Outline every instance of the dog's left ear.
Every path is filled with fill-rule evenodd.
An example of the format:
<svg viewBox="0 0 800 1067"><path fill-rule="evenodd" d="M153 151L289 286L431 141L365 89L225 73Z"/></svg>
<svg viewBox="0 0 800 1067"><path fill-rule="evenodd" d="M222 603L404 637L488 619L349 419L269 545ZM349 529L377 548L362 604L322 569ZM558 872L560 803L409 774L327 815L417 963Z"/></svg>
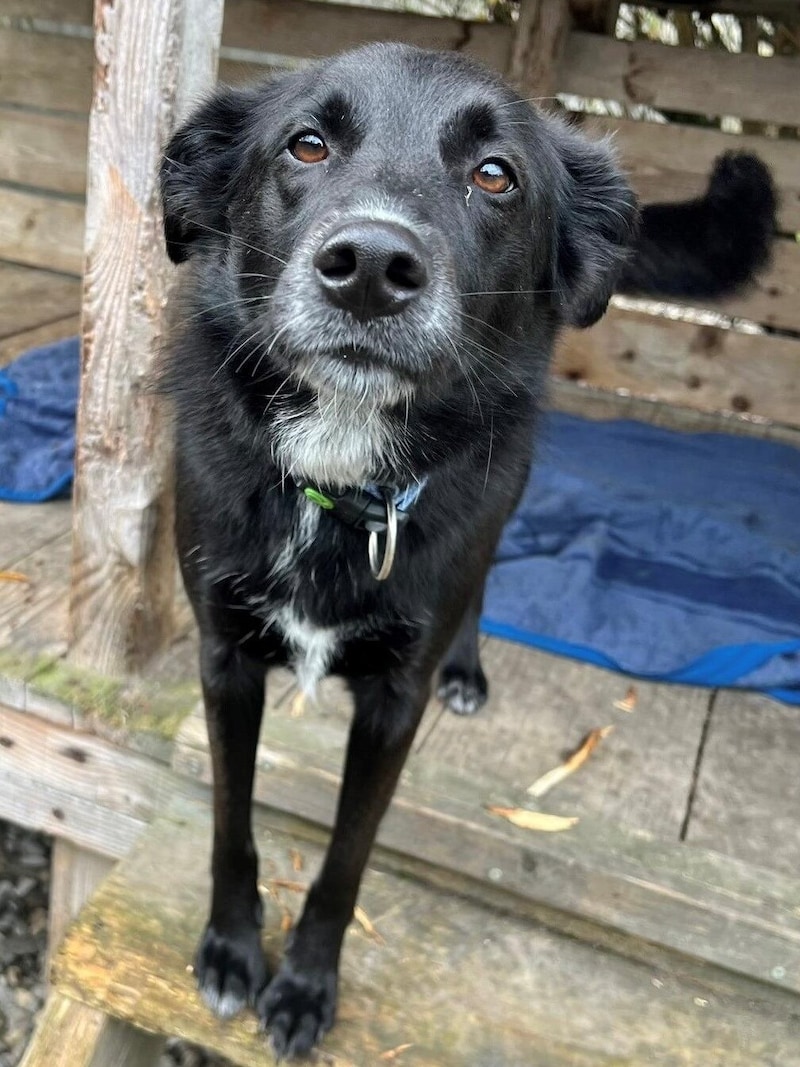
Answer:
<svg viewBox="0 0 800 1067"><path fill-rule="evenodd" d="M637 233L638 213L636 198L618 167L607 143L590 141L559 123L557 147L563 169L561 186L558 192L556 246L554 252L553 276L555 309L563 324L580 327L590 326L603 315Z"/></svg>
<svg viewBox="0 0 800 1067"><path fill-rule="evenodd" d="M175 263L184 262L198 247L225 234L227 227L227 205L233 175L242 158L241 146L257 99L253 91L219 87L175 132L165 150L161 165L160 178L166 244L170 259Z"/></svg>

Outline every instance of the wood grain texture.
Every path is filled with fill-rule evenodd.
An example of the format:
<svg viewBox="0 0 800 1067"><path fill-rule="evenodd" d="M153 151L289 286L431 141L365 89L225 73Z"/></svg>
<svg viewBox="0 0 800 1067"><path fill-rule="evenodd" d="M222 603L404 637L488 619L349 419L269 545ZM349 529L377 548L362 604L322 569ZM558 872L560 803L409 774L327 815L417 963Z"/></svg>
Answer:
<svg viewBox="0 0 800 1067"><path fill-rule="evenodd" d="M555 373L607 390L624 389L633 394L704 411L736 411L790 425L800 425L800 342L794 339L742 333L612 308L597 325L586 331L568 331L561 337L554 364Z"/></svg>
<svg viewBox="0 0 800 1067"><path fill-rule="evenodd" d="M630 104L646 104L657 109L677 110L712 116L728 115L771 123L797 124L798 119L797 97L800 86L800 58L780 57L765 58L711 50L687 49L644 41L624 42L594 34L572 32L560 68L558 87L560 91Z"/></svg>
<svg viewBox="0 0 800 1067"><path fill-rule="evenodd" d="M394 12L345 4L327 4L305 0L227 0L222 42L226 46L307 58L324 56L372 41L398 40L428 48L463 50L502 71L508 67L512 35L511 27L468 22L458 19L428 17L404 12Z"/></svg>
<svg viewBox="0 0 800 1067"><path fill-rule="evenodd" d="M80 316L76 313L32 329L16 332L0 339L0 367L5 366L28 349L77 335L80 329Z"/></svg>
<svg viewBox="0 0 800 1067"><path fill-rule="evenodd" d="M788 232L800 231L800 142L749 135L736 135L675 123L666 124L584 115L580 119L581 128L591 136L613 135L619 158L640 197L648 203L693 198L704 192L712 163L720 154L730 151L749 151L760 157L770 169L779 194L778 224L781 231Z"/></svg>
<svg viewBox="0 0 800 1067"><path fill-rule="evenodd" d="M0 186L0 257L32 266L79 275L82 268L82 248L84 221L84 206L78 202Z"/></svg>
<svg viewBox="0 0 800 1067"><path fill-rule="evenodd" d="M775 328L800 332L800 243L792 239L778 239L773 243L771 268L756 279L754 284L742 294L714 302L712 307L724 314L750 320Z"/></svg>
<svg viewBox="0 0 800 1067"><path fill-rule="evenodd" d="M0 340L65 318L78 311L80 300L80 285L79 280L55 274L4 263L0 263Z"/></svg>
<svg viewBox="0 0 800 1067"><path fill-rule="evenodd" d="M91 99L91 42L80 38L51 33L32 33L0 27L0 103L52 109L84 115L88 112Z"/></svg>
<svg viewBox="0 0 800 1067"><path fill-rule="evenodd" d="M14 182L70 194L83 194L85 186L88 129L86 119L80 115L46 115L0 107L0 181Z"/></svg>
<svg viewBox="0 0 800 1067"><path fill-rule="evenodd" d="M800 917L792 911L799 883L678 842L676 827L671 841L594 816L565 786L541 803L541 810L580 815L579 823L563 834L539 834L518 829L484 810L489 803L521 804L525 789L496 776L476 758L467 773L424 753L405 770L401 786L379 832L377 862L482 900L505 896L509 906L570 935L602 941L619 951L647 956L639 940L800 993ZM329 828L335 810L342 731L336 723L270 718L258 757L255 796L270 809ZM182 773L209 783L210 759L202 721L194 717L185 721L176 743L173 767ZM664 774L651 783L636 775L637 787L659 802Z"/></svg>
<svg viewBox="0 0 800 1067"><path fill-rule="evenodd" d="M75 846L64 839L58 837L53 840L50 874L50 893L48 911L48 935L47 939L48 961L52 961L52 957L62 942L67 930L91 895L110 870L113 864L111 860Z"/></svg>
<svg viewBox="0 0 800 1067"><path fill-rule="evenodd" d="M521 1067L534 1061L553 1067L632 1067L656 1057L665 1064L705 1064L723 1060L728 1067L797 1067L800 1061L791 1014L797 1000L730 979L718 985L711 973L695 977L678 962L644 966L546 930L510 909L498 910L373 869L366 876L360 902L382 936L380 944L354 925L348 934L342 960L341 999L337 1026L325 1040L318 1062L345 1067L371 1067L393 1048L409 1045L399 1061L409 1067ZM221 1026L200 1003L188 968L203 921L208 891L206 864L198 859L208 851L209 813L200 806L180 804L174 814L152 827L136 852L113 872L85 910L61 952L56 969L59 988L135 1024L164 1032L176 1032L247 1067L264 1064L264 1041L253 1015ZM283 940L279 930L282 914L297 915L300 894L270 888L275 879L310 880L320 861L320 846L259 820L268 958L274 960ZM293 870L290 850L300 848L306 864L302 876Z"/></svg>
<svg viewBox="0 0 800 1067"><path fill-rule="evenodd" d="M76 660L112 674L139 667L168 640L174 585L174 554L172 542L171 439L165 415L149 384L164 332L164 309L173 276L162 241L157 179L160 156L169 131L215 78L222 0L175 0L155 6L120 0L113 8L98 2L95 41L97 60L94 103L91 115L83 325L83 371L75 487L76 506L71 603L72 652Z"/></svg>
<svg viewBox="0 0 800 1067"><path fill-rule="evenodd" d="M519 18L514 27L514 36L509 64L506 73L510 81L523 97L530 97L536 94L544 96L552 93L558 80L557 70L562 61L570 27L570 11L566 0L528 0L521 8Z"/></svg>
<svg viewBox="0 0 800 1067"><path fill-rule="evenodd" d="M31 1043L21 1063L21 1067L156 1067L164 1045L164 1038L139 1031L73 999L55 993L48 1000Z"/></svg>
<svg viewBox="0 0 800 1067"><path fill-rule="evenodd" d="M486 639L481 656L490 685L490 702L481 714L464 719L443 710L428 734L420 734L418 759L448 767L467 776L471 773L505 784L506 800L518 803L528 785L561 762L565 752L574 751L590 730L608 725L615 728L581 771L561 784L547 801L560 814L585 816L590 815L677 841L685 813L696 755L710 696L703 689L635 682L636 710L629 714L613 706L624 697L632 682L618 674L500 640Z"/></svg>
<svg viewBox="0 0 800 1067"><path fill-rule="evenodd" d="M713 848L750 863L758 863L791 875L800 871L800 775L798 767L800 748L800 718L797 708L779 703L760 694L728 691L719 693L715 703L703 757L687 839L702 846Z"/></svg>
<svg viewBox="0 0 800 1067"><path fill-rule="evenodd" d="M554 409L588 418L601 419L630 419L691 433L726 433L779 441L800 449L800 428L731 412L709 412L668 403L653 397L634 396L626 388L616 392L604 390L574 381L553 377L549 384L551 405Z"/></svg>
<svg viewBox="0 0 800 1067"><path fill-rule="evenodd" d="M0 525L3 535L0 545L0 570L22 571L37 551L45 550L54 541L59 540L69 533L71 521L71 508L69 500L60 500L39 504L14 504L0 501ZM6 611L15 611L16 607L9 602ZM63 588L65 576L62 571L61 577ZM6 587L2 583L0 593Z"/></svg>

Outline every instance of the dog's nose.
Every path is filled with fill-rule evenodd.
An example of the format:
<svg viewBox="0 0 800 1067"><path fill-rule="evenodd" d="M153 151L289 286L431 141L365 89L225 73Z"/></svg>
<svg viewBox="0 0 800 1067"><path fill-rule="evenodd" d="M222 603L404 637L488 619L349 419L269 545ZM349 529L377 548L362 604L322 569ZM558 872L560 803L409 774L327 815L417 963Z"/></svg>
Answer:
<svg viewBox="0 0 800 1067"><path fill-rule="evenodd" d="M347 223L328 236L313 257L318 282L330 301L364 319L398 313L419 296L428 284L430 273L429 257L421 241L411 230L391 222L363 220Z"/></svg>

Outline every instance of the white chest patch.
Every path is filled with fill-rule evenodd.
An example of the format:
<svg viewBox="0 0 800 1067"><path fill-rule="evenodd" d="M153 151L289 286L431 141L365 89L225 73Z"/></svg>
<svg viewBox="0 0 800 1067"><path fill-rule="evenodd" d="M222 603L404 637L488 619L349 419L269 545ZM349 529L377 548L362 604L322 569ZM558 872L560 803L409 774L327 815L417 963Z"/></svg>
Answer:
<svg viewBox="0 0 800 1067"><path fill-rule="evenodd" d="M291 606L280 608L274 617L274 624L281 632L293 652L293 664L299 687L313 697L317 685L327 672L329 666L338 649L341 636L337 627L328 628L315 626L297 614Z"/></svg>

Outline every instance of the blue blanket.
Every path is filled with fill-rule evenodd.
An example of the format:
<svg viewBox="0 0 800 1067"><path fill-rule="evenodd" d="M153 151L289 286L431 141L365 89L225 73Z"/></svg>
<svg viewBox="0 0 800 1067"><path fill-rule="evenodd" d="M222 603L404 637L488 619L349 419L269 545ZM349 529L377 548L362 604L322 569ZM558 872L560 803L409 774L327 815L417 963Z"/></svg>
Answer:
<svg viewBox="0 0 800 1067"><path fill-rule="evenodd" d="M70 487L73 471L75 443L75 416L79 385L80 363L78 338L71 338L29 351L0 372L0 499L18 502L39 502L61 494Z"/></svg>
<svg viewBox="0 0 800 1067"><path fill-rule="evenodd" d="M483 623L484 631L646 678L713 686L738 686L765 690L786 701L800 704L800 451L778 443L720 434L682 434L631 421L593 422L555 413L548 418L532 475L518 510L506 528L488 584Z"/></svg>
<svg viewBox="0 0 800 1067"><path fill-rule="evenodd" d="M486 632L643 677L708 686L738 686L764 690L784 700L800 704L800 451L776 443L719 434L682 434L632 422L593 422L554 413L547 417L531 478L518 510L506 528L488 584L482 626ZM74 458L74 420L79 377L78 340L74 339L27 353L0 374L0 498L22 501L45 500L69 488Z"/></svg>

